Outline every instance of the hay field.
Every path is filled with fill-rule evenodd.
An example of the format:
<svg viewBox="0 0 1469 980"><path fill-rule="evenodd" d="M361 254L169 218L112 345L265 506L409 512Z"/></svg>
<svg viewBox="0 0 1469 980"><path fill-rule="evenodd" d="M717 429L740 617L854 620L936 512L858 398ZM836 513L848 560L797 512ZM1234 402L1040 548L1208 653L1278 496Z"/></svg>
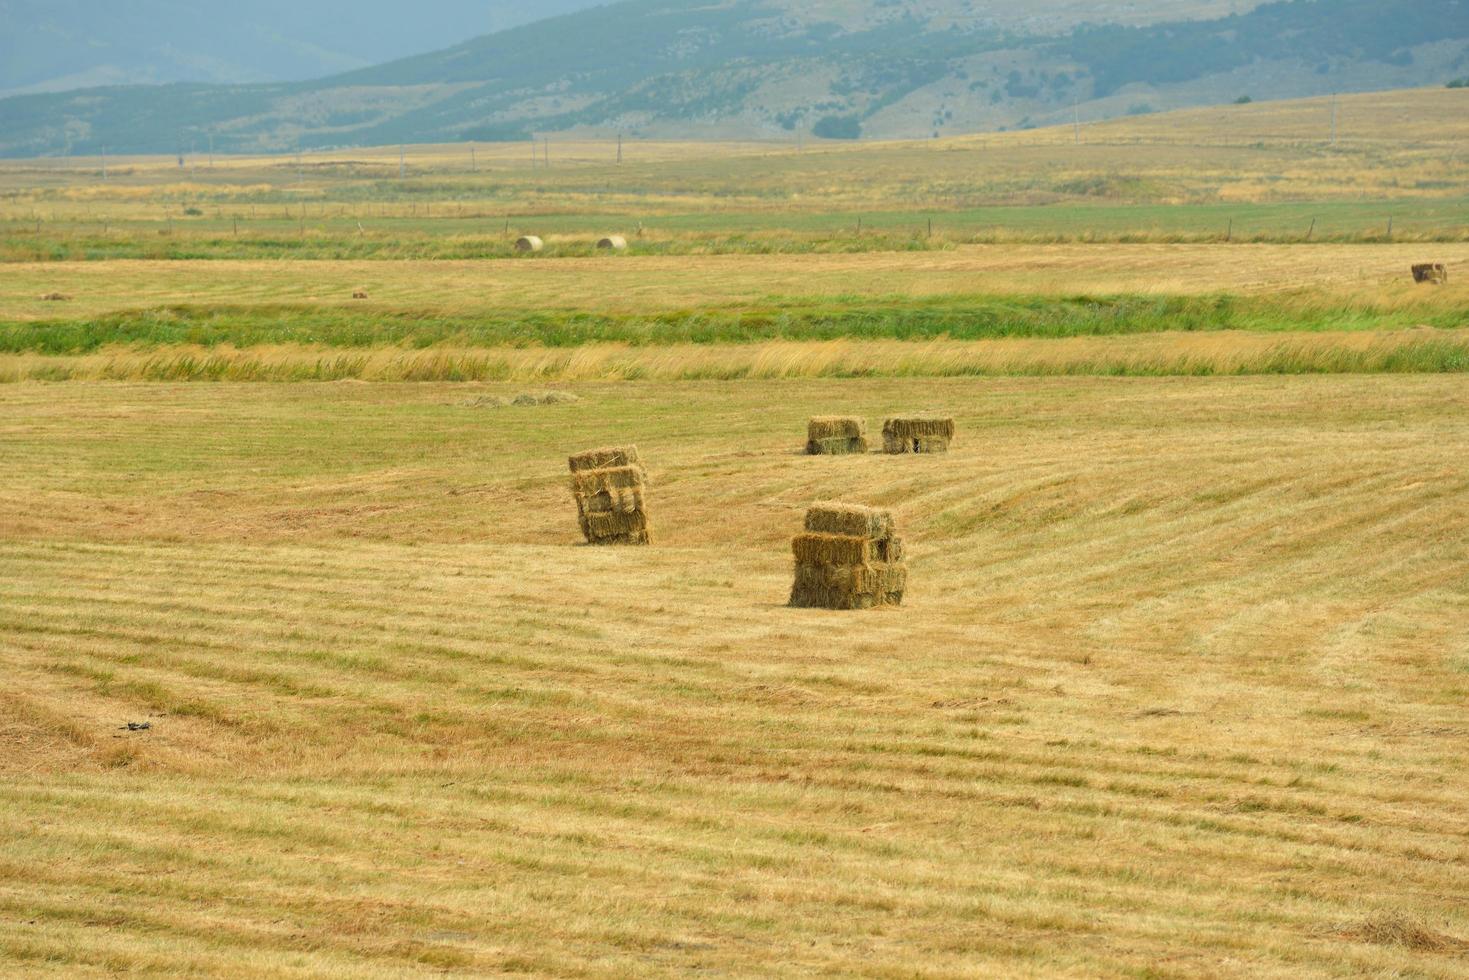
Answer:
<svg viewBox="0 0 1469 980"><path fill-rule="evenodd" d="M1469 164L1460 150L1469 127L1464 91L1424 90L1345 97L1338 103L1338 141L1330 142L1330 99L1228 106L1086 124L1078 137L1070 126L910 143L625 143L620 166L616 141L552 141L550 166L530 143L414 147L399 161L399 147L278 157L111 160L91 159L0 161L0 258L91 260L111 258L482 257L507 255L516 234L533 233L592 239L610 232L635 235L635 248L680 252L758 250L792 253L834 247L855 251L922 247L932 219L940 241L1215 241L1228 235L1274 242L1385 240L1390 216L1397 240L1465 240L1464 198ZM859 220L878 235L854 235Z"/></svg>
<svg viewBox="0 0 1469 980"><path fill-rule="evenodd" d="M1220 294L1371 303L1428 310L1465 309L1469 277L1456 275L1445 288L1416 287L1408 273L1413 262L1433 260L1469 268L1469 244L1438 243L1430 245L1101 245L961 246L939 253L882 252L839 255L628 256L507 262L164 261L6 264L0 283L0 319L15 321L83 317L175 306L247 308L281 306L459 314L532 309L627 313L746 307L777 302L924 300L949 297L1119 295L1196 296ZM64 304L42 300L50 291L67 295ZM352 291L364 286L370 300L353 301Z"/></svg>
<svg viewBox="0 0 1469 980"><path fill-rule="evenodd" d="M1469 472L1469 395L1457 377L1372 376L1275 379L815 380L570 385L576 404L494 409L505 385L18 385L0 386L0 773L0 972L23 976L145 974L309 976L799 974L882 976L1462 976L1469 965ZM832 497L894 508L910 550L910 600L901 612L851 615L787 610L791 539L809 502ZM650 462L655 549L582 548L564 473L568 452L628 439ZM950 457L800 457L809 414L954 413L961 433Z"/></svg>

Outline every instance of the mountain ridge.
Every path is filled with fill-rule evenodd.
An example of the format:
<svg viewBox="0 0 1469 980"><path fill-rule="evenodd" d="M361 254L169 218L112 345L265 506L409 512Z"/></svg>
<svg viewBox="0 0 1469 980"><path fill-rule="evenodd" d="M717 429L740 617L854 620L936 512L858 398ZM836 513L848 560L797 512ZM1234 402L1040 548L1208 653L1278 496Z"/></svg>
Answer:
<svg viewBox="0 0 1469 980"><path fill-rule="evenodd" d="M970 0L894 0L835 4L845 16L823 19L820 4L802 6L791 0L734 0L692 7L672 0L629 0L556 17L433 52L318 80L294 84L107 89L0 101L0 152L10 156L64 152L167 152L211 137L221 149L249 151L412 142L524 139L544 133L628 134L658 137L768 137L803 132L909 138L1041 125L1080 115L1093 119L1251 97L1272 98L1411 87L1445 81L1469 65L1469 0L1443 0L1431 10L1412 0L1286 0L1204 20L1127 24L1075 24L1061 33L1037 34L954 17Z"/></svg>

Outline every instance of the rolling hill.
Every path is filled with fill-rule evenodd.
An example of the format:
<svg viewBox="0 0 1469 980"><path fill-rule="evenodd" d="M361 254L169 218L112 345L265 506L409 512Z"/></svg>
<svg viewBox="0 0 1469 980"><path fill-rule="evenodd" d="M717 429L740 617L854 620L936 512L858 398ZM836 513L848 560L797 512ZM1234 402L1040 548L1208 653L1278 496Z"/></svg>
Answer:
<svg viewBox="0 0 1469 980"><path fill-rule="evenodd" d="M107 85L192 82L228 84L303 80L359 68L455 43L470 35L504 30L543 17L588 7L602 0L539 0L534 6L511 0L434 0L426 17L423 9L380 0L317 0L307 5L284 0L129 0L125 5L105 0L0 0L0 95L62 91Z"/></svg>
<svg viewBox="0 0 1469 980"><path fill-rule="evenodd" d="M1193 20L1156 21L1159 4L1124 13L1094 4L1057 2L1023 11L965 0L833 0L809 5L787 0L744 0L694 7L674 0L628 0L488 35L448 49L306 83L106 89L0 100L0 153L12 156L99 152L166 152L213 139L221 149L244 151L436 141L525 139L534 133L626 133L657 137L775 137L809 131L819 136L910 138L1056 123L1076 113L1094 119L1249 98L1264 99L1437 84L1469 71L1469 0L1446 0L1431 6L1407 0L1295 0L1258 6L1228 3L1168 5ZM1083 22L1087 13L1109 16L1110 23Z"/></svg>

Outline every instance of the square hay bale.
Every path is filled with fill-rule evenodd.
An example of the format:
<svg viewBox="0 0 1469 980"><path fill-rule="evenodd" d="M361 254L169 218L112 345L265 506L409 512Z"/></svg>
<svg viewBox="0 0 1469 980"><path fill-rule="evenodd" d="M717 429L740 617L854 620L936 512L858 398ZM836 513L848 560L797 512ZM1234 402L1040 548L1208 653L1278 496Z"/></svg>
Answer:
<svg viewBox="0 0 1469 980"><path fill-rule="evenodd" d="M829 455L864 454L868 452L868 443L866 437L866 423L864 419L852 417L826 416L810 418L808 425L808 439L806 451L808 455Z"/></svg>
<svg viewBox="0 0 1469 980"><path fill-rule="evenodd" d="M651 539L645 499L646 475L635 447L593 450L570 457L571 487L577 506L580 527L589 544L602 545L620 544L647 545Z"/></svg>
<svg viewBox="0 0 1469 980"><path fill-rule="evenodd" d="M807 510L804 527L807 533L816 534L857 536L883 540L893 538L896 528L891 512L869 507L827 502L814 504Z"/></svg>
<svg viewBox="0 0 1469 980"><path fill-rule="evenodd" d="M585 471L632 466L641 467L640 455L635 445L626 447L610 447L591 450L571 456L569 460L570 469L574 473Z"/></svg>
<svg viewBox="0 0 1469 980"><path fill-rule="evenodd" d="M1438 284L1445 284L1448 278L1446 266L1438 263L1425 263L1412 266L1412 273L1415 282L1421 284L1427 283Z"/></svg>
<svg viewBox="0 0 1469 980"><path fill-rule="evenodd" d="M884 452L890 454L946 453L957 431L953 418L932 417L901 417L886 419L883 430Z"/></svg>
<svg viewBox="0 0 1469 980"><path fill-rule="evenodd" d="M818 504L806 514L806 532L794 537L792 547L795 563L795 577L790 602L792 607L854 610L901 604L908 584L902 541L895 536L896 525L888 512L850 505Z"/></svg>

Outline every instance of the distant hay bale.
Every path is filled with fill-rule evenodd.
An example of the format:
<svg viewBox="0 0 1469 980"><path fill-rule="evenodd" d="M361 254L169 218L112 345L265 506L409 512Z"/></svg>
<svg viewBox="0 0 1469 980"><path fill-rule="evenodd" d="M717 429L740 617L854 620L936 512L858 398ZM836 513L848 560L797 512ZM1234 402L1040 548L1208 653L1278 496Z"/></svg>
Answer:
<svg viewBox="0 0 1469 980"><path fill-rule="evenodd" d="M68 295L57 292L50 292L41 296L40 300L44 302L64 302L70 299Z"/></svg>
<svg viewBox="0 0 1469 980"><path fill-rule="evenodd" d="M792 607L851 610L901 604L906 591L907 575L902 541L895 536L896 524L890 512L860 506L828 503L815 505L806 513L805 532L796 536L791 543L795 560L795 577L790 602Z"/></svg>
<svg viewBox="0 0 1469 980"><path fill-rule="evenodd" d="M544 248L544 243L542 239L536 236L523 236L516 241L515 247L518 252L529 253L541 252Z"/></svg>
<svg viewBox="0 0 1469 980"><path fill-rule="evenodd" d="M598 250L625 251L628 245L626 238L618 235L610 235L599 240L597 244Z"/></svg>
<svg viewBox="0 0 1469 980"><path fill-rule="evenodd" d="M957 431L953 418L924 417L901 417L886 419L883 430L884 452L891 454L909 454L946 453Z"/></svg>
<svg viewBox="0 0 1469 980"><path fill-rule="evenodd" d="M645 496L647 480L637 449L633 447L590 450L570 457L571 487L577 505L580 527L588 543L596 545L628 544L645 545L651 543Z"/></svg>
<svg viewBox="0 0 1469 980"><path fill-rule="evenodd" d="M355 300L367 300L369 297L367 292L363 289L357 289L352 294L352 298Z"/></svg>
<svg viewBox="0 0 1469 980"><path fill-rule="evenodd" d="M1445 284L1448 279L1446 265L1437 263L1425 263L1412 266L1412 272L1415 283L1422 283Z"/></svg>
<svg viewBox="0 0 1469 980"><path fill-rule="evenodd" d="M811 418L808 424L808 440L806 449L807 455L828 455L861 454L868 452L865 420L855 417L824 416Z"/></svg>

